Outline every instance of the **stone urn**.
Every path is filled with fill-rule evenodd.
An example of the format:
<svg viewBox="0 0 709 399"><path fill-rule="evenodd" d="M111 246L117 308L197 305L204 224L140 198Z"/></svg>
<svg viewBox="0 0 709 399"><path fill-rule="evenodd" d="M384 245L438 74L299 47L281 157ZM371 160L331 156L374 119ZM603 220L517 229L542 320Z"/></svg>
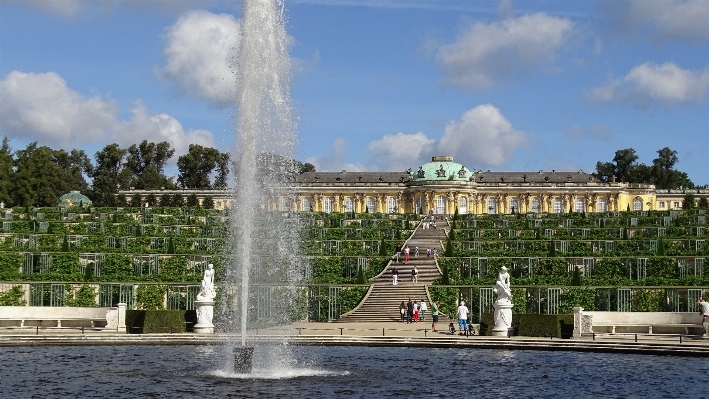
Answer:
<svg viewBox="0 0 709 399"><path fill-rule="evenodd" d="M508 330L513 327L511 326L512 320L512 312L513 304L508 300L498 300L493 304L494 310L494 321L495 325L492 331L492 336L501 336L508 337Z"/></svg>

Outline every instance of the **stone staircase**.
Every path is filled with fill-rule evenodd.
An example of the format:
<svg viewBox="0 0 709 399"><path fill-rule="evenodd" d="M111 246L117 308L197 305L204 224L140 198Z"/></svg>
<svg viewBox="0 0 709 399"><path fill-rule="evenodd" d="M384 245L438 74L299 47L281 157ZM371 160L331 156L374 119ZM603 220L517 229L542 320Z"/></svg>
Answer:
<svg viewBox="0 0 709 399"><path fill-rule="evenodd" d="M445 219L436 221L437 229L423 229L423 224L419 224L413 234L406 242L410 250L409 264L403 264L403 251L398 264L394 257L382 273L373 279L373 283L363 301L354 309L338 318L333 322L391 322L400 320L400 314L399 309L401 302L426 300L428 307L426 318L427 323L431 320L430 312L431 306L426 287L432 283L440 274L433 256L427 258L426 253L427 248L436 249L440 255L443 251L442 246L446 239L446 232L450 227ZM399 273L398 283L395 287L392 283L391 272L396 265ZM411 280L411 271L415 265L419 273L418 284L413 284ZM414 256L416 247L419 247L419 257Z"/></svg>

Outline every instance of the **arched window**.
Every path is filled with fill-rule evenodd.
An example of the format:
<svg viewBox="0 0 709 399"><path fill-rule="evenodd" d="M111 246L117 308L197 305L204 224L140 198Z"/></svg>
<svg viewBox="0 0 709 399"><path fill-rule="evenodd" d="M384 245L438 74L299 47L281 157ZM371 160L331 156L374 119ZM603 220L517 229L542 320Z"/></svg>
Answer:
<svg viewBox="0 0 709 399"><path fill-rule="evenodd" d="M541 211L541 202L539 198L537 197L533 197L531 201L531 209L532 213L540 213Z"/></svg>
<svg viewBox="0 0 709 399"><path fill-rule="evenodd" d="M584 198L580 198L580 197L576 199L575 210L575 212L580 213L586 212L585 211L585 202Z"/></svg>
<svg viewBox="0 0 709 399"><path fill-rule="evenodd" d="M396 198L392 197L389 197L388 200L388 213L397 213L397 202Z"/></svg>
<svg viewBox="0 0 709 399"><path fill-rule="evenodd" d="M496 210L497 206L496 200L494 197L490 197L487 202L488 206L488 214L496 214L497 208Z"/></svg>
<svg viewBox="0 0 709 399"><path fill-rule="evenodd" d="M369 213L375 213L375 198L373 197L367 197L366 204L368 214Z"/></svg>
<svg viewBox="0 0 709 399"><path fill-rule="evenodd" d="M445 196L441 195L437 197L437 206L436 213L439 214L446 214L446 200Z"/></svg>
<svg viewBox="0 0 709 399"><path fill-rule="evenodd" d="M332 209L333 201L331 197L325 197L323 201L324 211L326 213L331 213L332 211Z"/></svg>
<svg viewBox="0 0 709 399"><path fill-rule="evenodd" d="M416 213L421 214L425 213L424 212L423 205L423 198L422 196L418 196L416 199Z"/></svg>
<svg viewBox="0 0 709 399"><path fill-rule="evenodd" d="M519 202L517 197L511 197L509 201L510 203L510 213L519 213Z"/></svg>
<svg viewBox="0 0 709 399"><path fill-rule="evenodd" d="M560 197L556 197L555 199L554 197L553 208L553 212L556 213L562 213L562 200Z"/></svg>
<svg viewBox="0 0 709 399"><path fill-rule="evenodd" d="M607 212L607 202L605 197L599 197L597 201L597 212Z"/></svg>
<svg viewBox="0 0 709 399"><path fill-rule="evenodd" d="M461 196L459 200L459 214L467 214L467 210L468 202L467 197L463 196Z"/></svg>
<svg viewBox="0 0 709 399"><path fill-rule="evenodd" d="M312 211L311 206L311 201L310 197L303 197L302 202L302 211L307 212L308 212Z"/></svg>
<svg viewBox="0 0 709 399"><path fill-rule="evenodd" d="M345 200L345 212L353 212L353 201L352 197L346 197Z"/></svg>
<svg viewBox="0 0 709 399"><path fill-rule="evenodd" d="M643 206L642 199L640 198L635 198L633 202L633 210L636 211L641 211L643 210Z"/></svg>

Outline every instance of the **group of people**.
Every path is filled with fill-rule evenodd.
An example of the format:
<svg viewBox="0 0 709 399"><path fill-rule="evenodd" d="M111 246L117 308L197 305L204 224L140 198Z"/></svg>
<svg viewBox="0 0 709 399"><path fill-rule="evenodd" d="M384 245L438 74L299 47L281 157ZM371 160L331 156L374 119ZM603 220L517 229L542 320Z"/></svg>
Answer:
<svg viewBox="0 0 709 399"><path fill-rule="evenodd" d="M401 301L400 308L401 322L410 323L425 321L425 316L428 309L425 299L419 302L413 301L409 298L408 302ZM432 331L435 332L436 323L438 322L439 308L439 301L435 301L431 303Z"/></svg>
<svg viewBox="0 0 709 399"><path fill-rule="evenodd" d="M418 270L416 266L414 266L411 270L411 280L414 285L418 283L418 274L419 276ZM398 285L398 279L399 271L398 269L395 265L391 273L393 285Z"/></svg>
<svg viewBox="0 0 709 399"><path fill-rule="evenodd" d="M422 223L423 230L424 229L436 229L435 215L430 215L424 219Z"/></svg>

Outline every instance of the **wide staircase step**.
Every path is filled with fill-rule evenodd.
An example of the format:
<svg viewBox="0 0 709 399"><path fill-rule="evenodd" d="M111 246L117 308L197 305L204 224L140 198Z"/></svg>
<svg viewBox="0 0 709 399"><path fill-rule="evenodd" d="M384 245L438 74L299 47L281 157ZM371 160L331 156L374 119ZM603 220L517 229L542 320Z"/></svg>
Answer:
<svg viewBox="0 0 709 399"><path fill-rule="evenodd" d="M413 234L405 244L409 246L410 254L408 263L404 264L403 252L398 263L394 256L382 273L373 279L373 283L368 295L356 308L338 318L333 322L388 322L401 320L399 308L402 301L406 303L409 299L413 301L426 301L430 312L430 300L427 294L426 286L430 284L441 275L433 256L426 256L426 248L436 249L440 253L447 236L448 222L444 219L436 221L438 229L422 229L423 224L419 224ZM393 285L391 273L395 266L399 271L398 285ZM414 284L411 280L411 271L415 266L418 272L418 283ZM414 256L415 247L419 247L419 257ZM430 313L426 319L430 321Z"/></svg>

